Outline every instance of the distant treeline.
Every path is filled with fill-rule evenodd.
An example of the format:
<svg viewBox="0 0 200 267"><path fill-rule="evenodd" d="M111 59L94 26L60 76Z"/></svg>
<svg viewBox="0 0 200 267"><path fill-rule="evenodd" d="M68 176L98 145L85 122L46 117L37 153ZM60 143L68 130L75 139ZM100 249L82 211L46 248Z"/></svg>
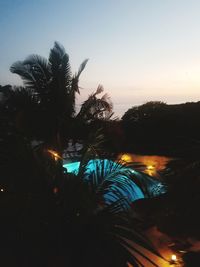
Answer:
<svg viewBox="0 0 200 267"><path fill-rule="evenodd" d="M136 152L145 153L168 154L174 156L194 156L199 153L200 147L200 102L190 102L182 104L169 105L158 101L148 103L130 108L122 117L122 125L126 138L126 149L134 150Z"/></svg>
<svg viewBox="0 0 200 267"><path fill-rule="evenodd" d="M104 143L106 149L115 153L123 152L128 152L144 154L157 154L179 157L194 157L198 156L200 151L200 102L190 102L182 104L177 104L169 105L163 102L157 101L152 101L139 106L134 106L127 111L125 113L120 120L111 119L109 120L102 120L96 119L86 124L84 120L80 120L76 127L68 127L67 133L68 137L78 141L87 139L93 133L100 128L105 137ZM5 86L0 86L0 107L9 96L12 88L9 84ZM17 111L12 110L16 113Z"/></svg>

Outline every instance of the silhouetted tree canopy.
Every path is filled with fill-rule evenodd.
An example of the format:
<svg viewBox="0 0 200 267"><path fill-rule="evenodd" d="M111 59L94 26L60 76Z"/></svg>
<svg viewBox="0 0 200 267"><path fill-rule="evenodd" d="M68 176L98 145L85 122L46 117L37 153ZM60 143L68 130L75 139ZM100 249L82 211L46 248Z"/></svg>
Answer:
<svg viewBox="0 0 200 267"><path fill-rule="evenodd" d="M162 102L157 101L153 102L149 102L140 106L137 106L130 109L122 116L122 123L127 139L128 146L130 144L132 151L139 151L141 146L141 150L140 152L150 154L154 153L159 154L170 154L175 156L179 156L188 153L198 153L200 146L200 138L199 140L200 132L200 102L171 105L168 105Z"/></svg>

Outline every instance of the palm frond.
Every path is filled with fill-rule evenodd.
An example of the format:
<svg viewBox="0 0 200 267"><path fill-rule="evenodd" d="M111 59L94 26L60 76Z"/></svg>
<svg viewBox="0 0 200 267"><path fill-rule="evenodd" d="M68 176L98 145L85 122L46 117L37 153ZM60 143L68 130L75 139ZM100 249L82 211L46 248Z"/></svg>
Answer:
<svg viewBox="0 0 200 267"><path fill-rule="evenodd" d="M41 82L41 86L43 82L43 88L45 85L45 88L48 84L51 77L51 75L49 67L48 62L45 58L35 54L33 54L26 58L23 62L24 65L28 65L30 66L32 71L38 78Z"/></svg>
<svg viewBox="0 0 200 267"><path fill-rule="evenodd" d="M125 165L122 165L120 161L118 162L106 159L99 159L97 155L98 155L97 151L91 145L87 151L89 155L85 156L80 164L78 176L90 187L91 192L96 195L99 200L105 207L117 203L120 199L121 207L121 211L129 210L132 206L132 204L135 200L147 197L154 197L166 192L166 187L158 181L153 179L147 175L134 170L129 167ZM91 154L97 158L91 159Z"/></svg>
<svg viewBox="0 0 200 267"><path fill-rule="evenodd" d="M85 183L86 181L99 199L104 202L105 205L110 205L119 200L120 198L122 206L121 209L129 209L133 201L139 198L145 197L142 191L134 181L133 176L130 171L125 167L115 162L105 159L97 159L95 160L90 160L85 167L85 170L83 175Z"/></svg>
<svg viewBox="0 0 200 267"><path fill-rule="evenodd" d="M58 80L58 84L60 87L61 88L65 88L69 85L71 77L71 70L69 62L69 57L65 50L63 46L57 42L55 42L53 47L50 52L49 59L49 68L50 68L53 75L53 79L56 80Z"/></svg>
<svg viewBox="0 0 200 267"><path fill-rule="evenodd" d="M71 89L71 79L72 81L71 73L71 69L69 61L69 57L67 53L65 51L64 47L57 42L55 42L53 47L50 52L48 64L49 64L49 68L51 71L51 98L56 108L55 108L59 116L63 117L64 115L71 116L75 113L75 96L71 95L70 91Z"/></svg>
<svg viewBox="0 0 200 267"><path fill-rule="evenodd" d="M79 68L78 72L76 76L79 78L80 75L85 68L86 65L89 59L85 59L81 64Z"/></svg>
<svg viewBox="0 0 200 267"><path fill-rule="evenodd" d="M66 53L64 47L57 42L56 43L55 41L54 46L50 51L49 60L49 65L51 69L52 73L57 73L62 62L63 56L67 54Z"/></svg>
<svg viewBox="0 0 200 267"><path fill-rule="evenodd" d="M156 251L157 250L154 250L152 246L148 246L148 250L146 247L146 242L140 240L136 242L135 241L135 234L133 239L134 241L133 245L130 240L123 240L125 239L120 237L118 240L119 243L124 246L127 250L131 251L131 255L130 260L133 259L133 264L135 264L135 262L140 265L137 266L146 266L141 262L145 262L144 261L156 267L160 267L161 266L157 265L155 261L150 258L152 257L147 256L144 250L144 248L151 252L152 254L158 256L156 257L162 258L160 254L159 256ZM141 247L138 247L138 243L140 243Z"/></svg>
<svg viewBox="0 0 200 267"><path fill-rule="evenodd" d="M39 89L39 87L38 80L37 80L32 72L31 67L30 65L23 65L25 64L21 61L17 61L10 67L10 71L13 73L18 74L22 79L24 83L25 87L33 89Z"/></svg>
<svg viewBox="0 0 200 267"><path fill-rule="evenodd" d="M69 57L68 54L65 53L63 56L61 65L60 70L60 76L63 77L63 88L69 88L69 87L71 83L71 69L69 61Z"/></svg>
<svg viewBox="0 0 200 267"><path fill-rule="evenodd" d="M80 66L77 74L74 75L71 82L71 88L70 90L71 94L79 93L80 95L79 86L79 78L87 63L89 59L85 59Z"/></svg>
<svg viewBox="0 0 200 267"><path fill-rule="evenodd" d="M105 209L99 211L97 215L98 220L102 227L105 227L105 231L107 232L114 242L120 243L121 252L119 253L125 254L126 259L131 263L135 266L146 266L146 264L150 263L154 266L158 267L155 258L164 260L162 256L158 252L147 237L143 234L141 230L138 226L137 220L130 218L127 212L121 212L120 208L118 208L116 204L116 210L115 208L115 204L111 204L112 208L110 209L106 207ZM115 212L117 209L119 212ZM121 204L118 205L121 206ZM153 256L153 258L150 257Z"/></svg>
<svg viewBox="0 0 200 267"><path fill-rule="evenodd" d="M98 157L99 153L101 150L102 145L104 141L104 136L102 133L102 129L98 129L96 132L89 136L88 141L84 143L82 152L82 156L78 172L78 175L81 179L88 169L88 167L87 166L89 161L93 158L93 159Z"/></svg>
<svg viewBox="0 0 200 267"><path fill-rule="evenodd" d="M104 89L102 85L98 85L98 86L95 93L92 95L96 96L96 95L101 93L105 90Z"/></svg>

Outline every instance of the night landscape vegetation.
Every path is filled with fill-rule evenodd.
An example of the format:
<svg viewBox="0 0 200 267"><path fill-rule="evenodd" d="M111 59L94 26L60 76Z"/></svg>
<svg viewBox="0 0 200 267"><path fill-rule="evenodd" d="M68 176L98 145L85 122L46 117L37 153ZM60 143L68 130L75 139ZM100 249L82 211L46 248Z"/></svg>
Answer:
<svg viewBox="0 0 200 267"><path fill-rule="evenodd" d="M175 104L151 98L140 104L133 103L119 118L115 113L112 94L108 94L101 83L90 90L89 96L80 103L78 98L84 91L84 87L80 86L82 76L90 63L87 59L83 60L77 71L73 72L72 64L64 46L55 40L47 58L34 53L10 65L10 72L21 79L21 83L5 83L3 79L0 86L0 225L1 232L0 243L0 263L2 267L76 267L80 266L89 267L165 267L169 266L192 267L200 267L200 213L199 209L200 197L200 99Z"/></svg>

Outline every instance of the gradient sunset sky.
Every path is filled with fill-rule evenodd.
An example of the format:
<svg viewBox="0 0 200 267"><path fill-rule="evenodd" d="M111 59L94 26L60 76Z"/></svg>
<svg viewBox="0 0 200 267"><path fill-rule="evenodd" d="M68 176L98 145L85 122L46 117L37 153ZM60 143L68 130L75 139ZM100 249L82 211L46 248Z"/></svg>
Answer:
<svg viewBox="0 0 200 267"><path fill-rule="evenodd" d="M30 54L36 53L47 57L50 49L55 41L60 42L65 47L70 59L73 71L77 70L80 63L86 58L90 59L80 81L81 91L80 103L101 83L111 97L113 102L116 115L121 115L131 106L154 100L161 100L168 103L176 103L200 100L200 0L188 0L56 0L0 0L0 32L1 36L0 47L0 84L21 84L20 78L9 72L10 65L17 60L22 60Z"/></svg>

